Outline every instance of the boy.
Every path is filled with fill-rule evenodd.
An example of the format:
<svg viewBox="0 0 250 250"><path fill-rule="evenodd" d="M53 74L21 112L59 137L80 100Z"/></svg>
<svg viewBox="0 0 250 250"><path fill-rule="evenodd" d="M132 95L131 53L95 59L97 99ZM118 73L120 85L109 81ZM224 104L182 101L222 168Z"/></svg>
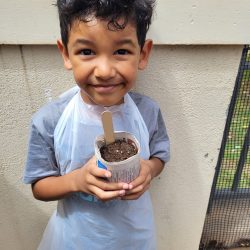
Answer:
<svg viewBox="0 0 250 250"><path fill-rule="evenodd" d="M134 93L128 93L135 84L138 69L142 70L146 67L153 42L145 39L151 20L153 5L153 1L147 0L57 0L59 14L62 40L57 42L58 47L62 55L65 68L72 71L76 82L79 88L72 90L53 102L42 108L33 116L27 161L23 182L32 184L32 190L35 198L45 201L58 200L57 211L52 215L38 249L66 249L85 249L90 250L103 249L118 250L116 249L133 250L156 249L152 207L148 190L151 180L161 172L165 163L169 158L169 142L164 123L159 109L155 102L147 97ZM115 130L127 131L135 135L141 144L141 168L139 176L130 183L109 183L106 178L111 176L111 172L97 167L93 146L96 135L103 134L100 117L101 113L108 108L113 114L114 126Z"/></svg>

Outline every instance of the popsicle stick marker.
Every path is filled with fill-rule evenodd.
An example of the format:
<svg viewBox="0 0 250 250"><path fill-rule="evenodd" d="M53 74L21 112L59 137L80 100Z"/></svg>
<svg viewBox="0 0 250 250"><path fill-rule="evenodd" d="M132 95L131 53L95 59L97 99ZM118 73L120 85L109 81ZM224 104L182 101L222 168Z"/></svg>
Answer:
<svg viewBox="0 0 250 250"><path fill-rule="evenodd" d="M115 142L114 129L113 130L112 113L109 111L104 111L102 114L102 122L103 126L104 134L106 145L110 144L111 143Z"/></svg>

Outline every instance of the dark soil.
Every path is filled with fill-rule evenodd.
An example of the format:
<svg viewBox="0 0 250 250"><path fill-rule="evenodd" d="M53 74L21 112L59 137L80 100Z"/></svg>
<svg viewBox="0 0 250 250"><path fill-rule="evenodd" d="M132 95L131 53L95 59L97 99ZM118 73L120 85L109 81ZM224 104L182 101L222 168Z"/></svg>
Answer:
<svg viewBox="0 0 250 250"><path fill-rule="evenodd" d="M127 142L125 140L116 140L115 142L108 145L105 145L100 148L100 151L102 158L108 162L117 162L125 160L129 158L137 153L137 150L134 145Z"/></svg>

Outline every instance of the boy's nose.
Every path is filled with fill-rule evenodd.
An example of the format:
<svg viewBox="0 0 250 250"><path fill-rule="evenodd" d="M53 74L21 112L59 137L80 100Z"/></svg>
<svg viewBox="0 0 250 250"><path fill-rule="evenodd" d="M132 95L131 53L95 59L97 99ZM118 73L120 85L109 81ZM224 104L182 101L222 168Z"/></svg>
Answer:
<svg viewBox="0 0 250 250"><path fill-rule="evenodd" d="M107 80L114 77L116 72L113 64L110 60L106 59L102 59L100 60L99 60L95 67L94 73L96 78L101 78L99 79Z"/></svg>

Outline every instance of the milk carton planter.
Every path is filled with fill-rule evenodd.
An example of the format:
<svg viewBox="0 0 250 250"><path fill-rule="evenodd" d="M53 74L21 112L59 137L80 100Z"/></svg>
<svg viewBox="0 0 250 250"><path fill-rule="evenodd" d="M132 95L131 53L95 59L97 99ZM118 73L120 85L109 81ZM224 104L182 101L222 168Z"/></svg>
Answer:
<svg viewBox="0 0 250 250"><path fill-rule="evenodd" d="M117 162L108 162L102 158L100 151L100 150L105 144L105 142L104 135L101 135L96 138L95 145L95 153L97 160L97 164L99 168L101 168L109 170L112 174L112 175L109 179L110 182L124 182L129 183L135 179L139 174L140 168L140 146L138 140L131 134L127 132L122 131L118 131L114 133L115 136L115 140L124 140L128 143L133 145L136 149L137 153L128 159Z"/></svg>

